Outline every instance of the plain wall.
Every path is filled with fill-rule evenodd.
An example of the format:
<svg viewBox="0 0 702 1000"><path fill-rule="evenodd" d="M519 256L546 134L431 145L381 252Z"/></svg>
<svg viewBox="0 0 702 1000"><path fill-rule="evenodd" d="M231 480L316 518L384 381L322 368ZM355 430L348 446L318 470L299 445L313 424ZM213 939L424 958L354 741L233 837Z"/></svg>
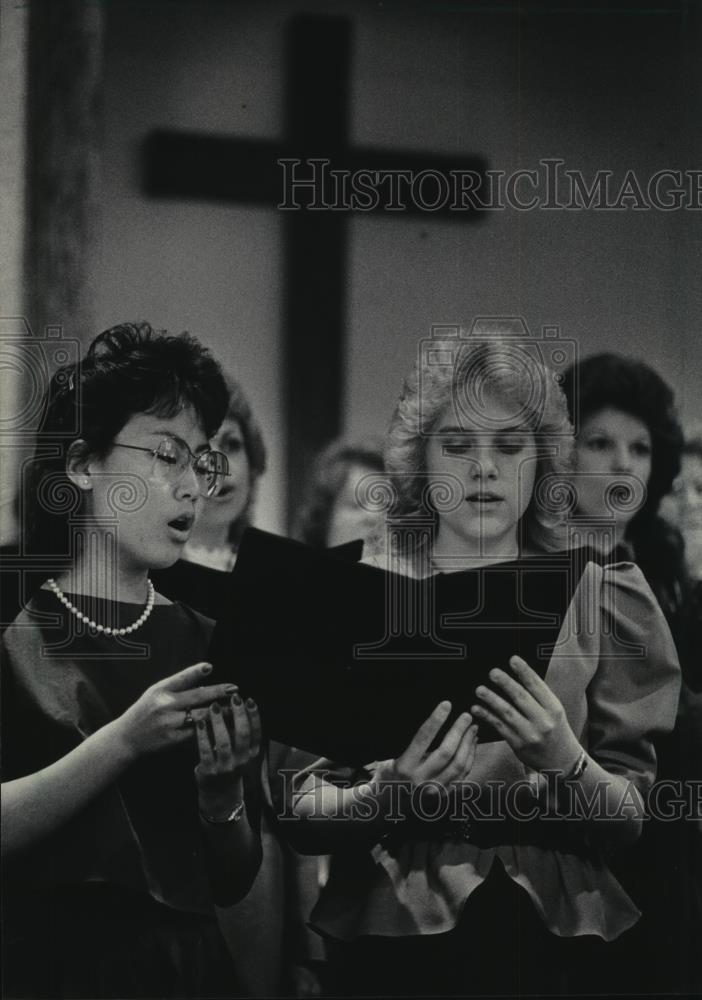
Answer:
<svg viewBox="0 0 702 1000"><path fill-rule="evenodd" d="M694 123L699 105L699 17L683 18L677 5L639 6L619 15L592 4L585 14L542 3L525 17L503 5L463 12L407 3L133 3L111 0L107 20L104 186L101 247L95 263L100 327L140 317L173 330L188 329L209 343L249 393L270 447L270 470L262 484L257 523L282 531L285 487L281 403L281 219L276 210L146 198L140 191L139 148L144 135L156 127L247 137L280 137L283 129L283 26L296 10L344 14L354 23L351 142L358 145L485 157L490 168L511 172L556 157L590 177L607 168L621 181L630 169L644 182L658 169L695 167ZM582 354L613 348L647 359L676 387L684 421L698 420L702 357L697 334L700 312L700 212L516 211L488 212L480 222L349 215L345 428L350 435L384 431L404 374L434 323L469 324L476 315L521 315L535 334L545 325L559 327L563 337L576 340Z"/></svg>

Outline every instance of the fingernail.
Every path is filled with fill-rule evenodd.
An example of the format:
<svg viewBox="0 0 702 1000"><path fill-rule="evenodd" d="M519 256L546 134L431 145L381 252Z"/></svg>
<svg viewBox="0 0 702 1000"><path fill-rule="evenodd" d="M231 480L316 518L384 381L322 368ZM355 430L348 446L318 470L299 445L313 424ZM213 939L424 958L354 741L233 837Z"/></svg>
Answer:
<svg viewBox="0 0 702 1000"><path fill-rule="evenodd" d="M249 697L246 701L246 706L251 710L253 710L257 708L256 702L251 698Z"/></svg>
<svg viewBox="0 0 702 1000"><path fill-rule="evenodd" d="M489 673L489 677L494 680L495 680L499 679L500 673L501 672L497 669L492 669Z"/></svg>
<svg viewBox="0 0 702 1000"><path fill-rule="evenodd" d="M211 706L211 711L215 714L219 714L221 710L219 704L215 701Z"/></svg>
<svg viewBox="0 0 702 1000"><path fill-rule="evenodd" d="M480 686L476 688L476 695L480 696L480 697L484 696L487 692L486 688L482 686Z"/></svg>
<svg viewBox="0 0 702 1000"><path fill-rule="evenodd" d="M233 704L239 706L243 704L243 700L238 692L233 695L232 700Z"/></svg>
<svg viewBox="0 0 702 1000"><path fill-rule="evenodd" d="M205 721L203 720L198 720L197 723L197 727L202 731L205 727Z"/></svg>
<svg viewBox="0 0 702 1000"><path fill-rule="evenodd" d="M238 691L238 686L234 684L228 684L224 686L227 693L232 694L237 691Z"/></svg>
<svg viewBox="0 0 702 1000"><path fill-rule="evenodd" d="M204 663L201 668L203 673L209 673L212 669L212 665L208 663Z"/></svg>

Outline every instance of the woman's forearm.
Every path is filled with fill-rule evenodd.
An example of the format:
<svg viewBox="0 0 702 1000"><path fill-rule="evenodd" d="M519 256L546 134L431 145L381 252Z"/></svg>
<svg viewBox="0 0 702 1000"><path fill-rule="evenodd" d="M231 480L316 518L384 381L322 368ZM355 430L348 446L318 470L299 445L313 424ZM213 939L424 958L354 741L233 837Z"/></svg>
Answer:
<svg viewBox="0 0 702 1000"><path fill-rule="evenodd" d="M284 831L294 845L301 853L311 854L330 853L341 846L367 846L376 842L386 831L393 807L391 783L369 781L349 787L339 787L315 775L307 775L304 782L292 791L286 816L281 817Z"/></svg>
<svg viewBox="0 0 702 1000"><path fill-rule="evenodd" d="M215 904L221 907L227 907L241 900L249 891L261 866L262 854L260 832L250 824L245 805L240 820L215 824L202 820L201 826L205 849L206 863Z"/></svg>
<svg viewBox="0 0 702 1000"><path fill-rule="evenodd" d="M133 760L133 750L122 738L117 719L89 736L75 749L57 761L35 773L2 783L2 854L22 850L61 827L122 774Z"/></svg>
<svg viewBox="0 0 702 1000"><path fill-rule="evenodd" d="M322 853L346 846L368 846L378 841L394 821L400 821L404 814L400 795L402 784L390 782L370 782L348 788L340 788L309 774L304 783L293 793L290 803L292 814L286 832L296 847L304 853ZM644 811L642 799L632 782L623 776L610 773L589 756L586 768L577 779L564 781L562 772L554 771L541 773L539 797L543 810L553 812L554 806L562 817L585 824L590 837L609 847L619 847L635 842L640 835Z"/></svg>
<svg viewBox="0 0 702 1000"><path fill-rule="evenodd" d="M214 901L219 907L227 907L239 901L249 892L261 865L262 853L260 829L250 822L244 781L240 777L230 788L225 796L218 795L212 796L200 789L199 801L201 828L205 852L205 859Z"/></svg>
<svg viewBox="0 0 702 1000"><path fill-rule="evenodd" d="M608 771L589 755L586 758L586 765L580 776L571 780L564 780L563 775L556 771L548 771L541 774L540 799L552 808L555 802L559 813L566 818L585 823L590 836L602 844L613 848L622 847L635 842L640 835L645 810L641 796L633 783L626 777Z"/></svg>

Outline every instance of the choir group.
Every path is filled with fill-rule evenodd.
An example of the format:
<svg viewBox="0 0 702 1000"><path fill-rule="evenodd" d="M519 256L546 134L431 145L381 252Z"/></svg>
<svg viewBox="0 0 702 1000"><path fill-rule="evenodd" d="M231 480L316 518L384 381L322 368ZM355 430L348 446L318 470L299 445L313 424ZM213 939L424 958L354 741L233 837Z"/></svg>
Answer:
<svg viewBox="0 0 702 1000"><path fill-rule="evenodd" d="M487 336L446 337L408 373L384 440L335 441L320 455L294 530L301 552L326 549L318 573L343 561L363 563L390 583L386 617L392 632L405 580L435 599L447 577L465 600L468 672L473 637L484 673L464 704L440 691L389 758L363 761L320 755L280 740L237 673L236 642L224 670L209 661L213 619L230 614L223 597L231 573L247 586L243 549L266 464L264 436L245 393L197 339L127 322L98 335L83 358L56 371L48 385L34 457L24 471L20 501L22 586L2 596L3 996L41 998L567 995L699 992L702 921L702 439L679 425L672 388L648 364L616 353L589 356L556 376L541 359L537 341L523 343L498 326ZM545 653L513 610L529 590L553 633ZM369 670L356 724L375 718L373 673ZM268 607L270 629L293 646L295 624ZM395 664L397 716L404 710L401 662ZM562 586L553 586L554 566L567 567ZM293 693L280 710L301 712ZM421 656L410 674L421 684Z"/></svg>

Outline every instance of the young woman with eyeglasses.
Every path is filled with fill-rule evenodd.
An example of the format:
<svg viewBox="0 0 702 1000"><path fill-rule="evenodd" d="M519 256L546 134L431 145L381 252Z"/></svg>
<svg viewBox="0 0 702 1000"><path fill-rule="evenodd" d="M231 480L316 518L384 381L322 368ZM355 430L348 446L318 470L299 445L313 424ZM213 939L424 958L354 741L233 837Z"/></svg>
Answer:
<svg viewBox="0 0 702 1000"><path fill-rule="evenodd" d="M248 816L246 786L252 781L261 738L257 706L242 701L234 684L214 683L205 659L212 622L185 606L160 597L149 580L149 570L167 567L179 558L204 498L216 495L227 472L227 459L208 445L227 412L227 389L218 364L194 338L156 333L146 324L126 324L101 333L78 364L63 367L51 378L35 452L25 483L29 554L45 567L47 580L3 637L3 834L5 995L28 997L215 997L236 993L236 975L216 922L214 909L244 896L260 864L260 840L255 820Z"/></svg>

